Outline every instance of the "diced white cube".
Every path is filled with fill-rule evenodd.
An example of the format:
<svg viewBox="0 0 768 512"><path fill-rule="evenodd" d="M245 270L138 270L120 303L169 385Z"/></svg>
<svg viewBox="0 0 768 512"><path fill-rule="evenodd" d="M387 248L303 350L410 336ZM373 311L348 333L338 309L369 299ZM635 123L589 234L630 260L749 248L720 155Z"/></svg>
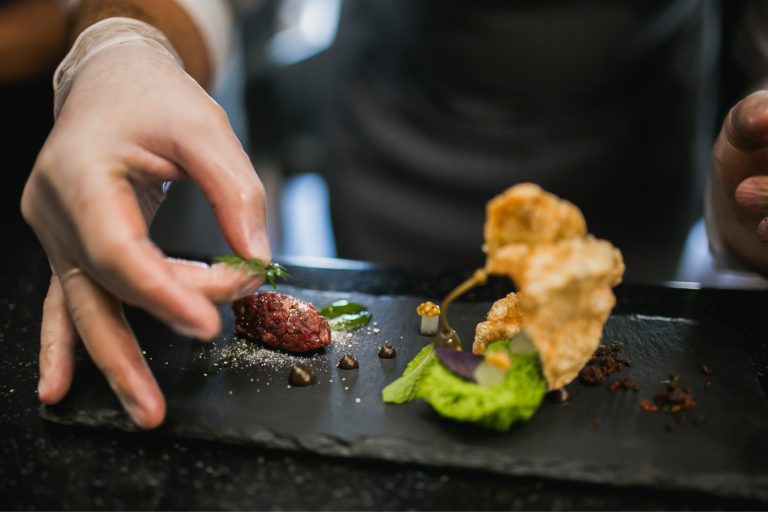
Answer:
<svg viewBox="0 0 768 512"><path fill-rule="evenodd" d="M439 316L425 316L421 316L420 330L420 334L424 336L433 336L438 333L439 325Z"/></svg>

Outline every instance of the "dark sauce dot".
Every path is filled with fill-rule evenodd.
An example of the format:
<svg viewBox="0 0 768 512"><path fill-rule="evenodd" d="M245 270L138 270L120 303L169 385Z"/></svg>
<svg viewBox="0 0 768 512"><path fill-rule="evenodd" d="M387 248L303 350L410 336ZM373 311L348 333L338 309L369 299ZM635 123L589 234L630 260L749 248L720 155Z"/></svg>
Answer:
<svg viewBox="0 0 768 512"><path fill-rule="evenodd" d="M351 370L359 368L359 364L355 357L350 354L346 354L338 361L337 368L345 370Z"/></svg>
<svg viewBox="0 0 768 512"><path fill-rule="evenodd" d="M315 384L317 381L314 371L309 367L303 364L294 364L291 368L289 376L289 381L292 386L303 387Z"/></svg>
<svg viewBox="0 0 768 512"><path fill-rule="evenodd" d="M386 346L379 347L378 353L378 357L384 359L390 359L396 357L396 352L393 346L389 345L384 345Z"/></svg>
<svg viewBox="0 0 768 512"><path fill-rule="evenodd" d="M548 392L546 396L549 401L553 403L560 404L566 403L571 400L572 395L570 391L566 388L561 388Z"/></svg>

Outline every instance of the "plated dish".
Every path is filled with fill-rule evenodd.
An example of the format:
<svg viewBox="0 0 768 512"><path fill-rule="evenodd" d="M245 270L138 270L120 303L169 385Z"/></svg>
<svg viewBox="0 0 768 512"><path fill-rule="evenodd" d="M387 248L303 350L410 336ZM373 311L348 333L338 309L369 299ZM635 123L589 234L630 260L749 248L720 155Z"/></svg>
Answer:
<svg viewBox="0 0 768 512"><path fill-rule="evenodd" d="M532 184L520 184L507 190L489 202L484 230L486 263L437 305L431 302L421 303L416 311L420 318L419 333L434 335L434 340L418 353L401 377L382 389L382 401L396 405L417 399L428 401L441 416L506 431L513 423L532 417L547 391L560 390L576 378L598 349L605 322L616 302L611 288L620 282L625 268L619 251L608 242L589 236L584 218L576 206L553 195ZM371 317L363 305L342 302L321 306L319 310L312 304L275 292L261 292L235 302L236 332L249 339L288 352L311 352L331 344L331 329L356 329L368 323ZM459 296L484 283L489 275L509 276L518 289L495 302L484 320L477 325L471 352L463 351L461 341L449 324L448 307ZM316 382L307 368L293 365L289 378L292 385L303 386ZM379 347L378 357L387 359L395 357L397 351L391 346ZM354 369L354 354L346 354L337 367Z"/></svg>

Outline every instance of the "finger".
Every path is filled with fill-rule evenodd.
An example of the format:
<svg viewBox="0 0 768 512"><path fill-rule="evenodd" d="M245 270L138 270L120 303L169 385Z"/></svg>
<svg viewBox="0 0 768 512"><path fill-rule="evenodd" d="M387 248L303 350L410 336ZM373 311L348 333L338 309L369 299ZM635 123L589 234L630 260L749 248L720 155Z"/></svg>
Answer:
<svg viewBox="0 0 768 512"><path fill-rule="evenodd" d="M736 189L735 194L736 205L748 212L755 214L768 214L768 176L762 175L749 177L740 183Z"/></svg>
<svg viewBox="0 0 768 512"><path fill-rule="evenodd" d="M168 258L172 266L172 270L178 280L186 285L202 292L211 300L217 303L225 303L255 292L264 281L263 277L254 278L250 277L244 272L229 265L219 263L211 266L201 262Z"/></svg>
<svg viewBox="0 0 768 512"><path fill-rule="evenodd" d="M54 274L51 280L48 293L43 306L41 333L41 344L39 358L40 380L38 386L38 394L41 401L48 405L58 403L66 394L71 386L74 369L74 352L78 338L76 330L69 313L61 286L58 277Z"/></svg>
<svg viewBox="0 0 768 512"><path fill-rule="evenodd" d="M145 185L153 184L163 181L177 181L185 179L189 177L183 169L173 162L144 147L138 146L132 146L126 150L122 160L129 166L131 174L132 181Z"/></svg>
<svg viewBox="0 0 768 512"><path fill-rule="evenodd" d="M732 201L737 188L743 181L752 176L765 173L768 166L768 91L760 91L749 96L734 106L726 117L713 151L713 175L722 186L726 196Z"/></svg>
<svg viewBox="0 0 768 512"><path fill-rule="evenodd" d="M77 330L91 358L107 379L111 387L135 422L142 428L153 428L162 423L165 415L165 402L162 394L142 355L138 344L122 312L120 303L84 273L80 272L61 279L62 285L68 308Z"/></svg>
<svg viewBox="0 0 768 512"><path fill-rule="evenodd" d="M758 224L756 231L758 239L763 246L764 247L768 248L768 217L762 219Z"/></svg>
<svg viewBox="0 0 768 512"><path fill-rule="evenodd" d="M271 262L271 251L267 237L266 216L266 202L264 188L240 143L227 123L223 124L220 129L204 133L204 137L186 139L186 143L179 147L179 159L182 166L199 186L216 213L223 234L235 253L246 258L256 258L265 263Z"/></svg>
<svg viewBox="0 0 768 512"><path fill-rule="evenodd" d="M729 144L737 150L747 152L766 147L768 143L768 91L758 91L745 98L732 108L728 115L724 124L724 133Z"/></svg>
<svg viewBox="0 0 768 512"><path fill-rule="evenodd" d="M147 237L147 229L138 206L132 187L122 176L99 180L93 180L83 187L97 187L86 194L90 199L91 216L86 212L75 216L86 248L85 261L77 262L101 285L124 302L140 307L167 323L179 333L204 339L212 339L220 331L220 319L216 309L203 293L178 281L171 270L162 253Z"/></svg>

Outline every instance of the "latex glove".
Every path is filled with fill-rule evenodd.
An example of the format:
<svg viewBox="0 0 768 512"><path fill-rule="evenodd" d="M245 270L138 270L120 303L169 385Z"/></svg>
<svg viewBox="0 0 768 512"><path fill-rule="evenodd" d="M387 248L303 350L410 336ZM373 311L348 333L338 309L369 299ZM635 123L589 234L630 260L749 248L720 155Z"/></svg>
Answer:
<svg viewBox="0 0 768 512"><path fill-rule="evenodd" d="M264 191L223 110L172 59L149 47L119 46L98 52L80 69L54 127L38 157L22 197L22 213L39 238L55 272L44 307L41 339L39 396L44 403L55 403L65 395L72 381L73 351L78 336L136 423L144 428L156 427L165 418L165 400L122 313L121 302L143 308L180 333L208 340L220 331L220 320L213 302L227 300L251 290L261 282L220 266L209 268L167 260L148 238L148 228L137 198L138 189L148 217L162 196L161 183L191 177L201 188L214 209L226 239L236 254L269 262L271 255L266 234Z"/></svg>
<svg viewBox="0 0 768 512"><path fill-rule="evenodd" d="M747 268L768 275L768 175L768 92L762 91L752 94L733 107L726 118L718 138L714 146L709 180L706 217L711 247L719 265L732 268Z"/></svg>

